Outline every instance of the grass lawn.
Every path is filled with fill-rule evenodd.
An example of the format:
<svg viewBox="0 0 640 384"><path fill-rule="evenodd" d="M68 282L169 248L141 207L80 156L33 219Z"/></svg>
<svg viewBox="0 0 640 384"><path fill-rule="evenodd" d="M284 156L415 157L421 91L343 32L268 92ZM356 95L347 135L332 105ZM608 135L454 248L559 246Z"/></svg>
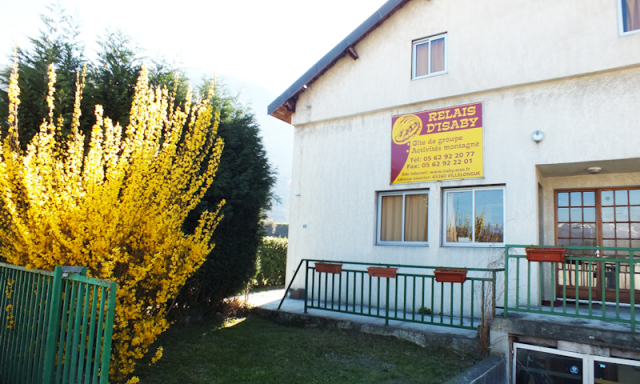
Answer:
<svg viewBox="0 0 640 384"><path fill-rule="evenodd" d="M164 356L155 365L149 366L147 360L140 362L136 372L142 383L166 383L307 383L330 382L393 383L442 383L477 362L476 354L466 354L448 349L426 349L409 342L389 337L376 336L355 332L294 327L281 325L256 315L245 319L225 324L210 323L187 326L174 326L159 338L157 345L164 346Z"/></svg>

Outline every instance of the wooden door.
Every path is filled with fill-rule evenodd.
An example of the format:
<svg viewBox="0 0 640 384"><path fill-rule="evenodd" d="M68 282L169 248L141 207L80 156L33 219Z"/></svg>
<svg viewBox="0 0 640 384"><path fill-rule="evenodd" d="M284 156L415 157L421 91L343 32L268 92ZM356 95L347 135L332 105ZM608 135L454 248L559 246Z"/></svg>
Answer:
<svg viewBox="0 0 640 384"><path fill-rule="evenodd" d="M556 244L561 245L584 246L640 247L640 188L621 188L556 191L555 201L556 213ZM578 299L601 301L604 284L605 300L615 302L616 282L619 287L621 302L629 302L631 273L635 273L637 285L640 285L640 267L632 271L629 263L620 263L606 262L606 258L629 258L628 252L612 251L599 252L587 250L568 250L568 256L595 256L603 260L599 262L578 261L566 263L566 271L560 263L557 267L557 297L563 297L563 284L566 280L567 290L567 298L576 299L576 285L578 289ZM640 253L634 256L640 257Z"/></svg>

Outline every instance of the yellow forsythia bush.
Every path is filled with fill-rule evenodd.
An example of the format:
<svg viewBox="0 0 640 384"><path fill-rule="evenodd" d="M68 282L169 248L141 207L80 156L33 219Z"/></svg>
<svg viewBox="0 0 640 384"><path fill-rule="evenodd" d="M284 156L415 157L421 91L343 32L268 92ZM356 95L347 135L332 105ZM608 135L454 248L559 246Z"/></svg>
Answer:
<svg viewBox="0 0 640 384"><path fill-rule="evenodd" d="M150 88L145 69L138 80L130 114L130 124L124 129L102 115L102 106L95 107L96 121L85 149L85 138L79 128L80 104L85 74L79 75L71 133L64 138L61 132L63 120L54 118L55 71L52 65L49 70L48 121L44 121L24 154L20 149L18 130L19 94L17 64L14 65L8 92L10 100L9 127L0 145L0 256L11 263L39 269L51 269L58 265L87 266L89 275L118 282L116 317L114 326L110 381L122 382L130 376L138 359L148 352L148 348L169 325L165 315L175 295L185 282L204 261L211 249L210 238L221 217L219 213L223 200L215 212L204 212L194 233L186 236L180 229L187 215L198 203L213 180L224 144L220 138L216 139L217 121L207 100L193 100L189 94L183 108L175 106L171 95L165 90ZM154 361L162 355L161 349L156 351Z"/></svg>

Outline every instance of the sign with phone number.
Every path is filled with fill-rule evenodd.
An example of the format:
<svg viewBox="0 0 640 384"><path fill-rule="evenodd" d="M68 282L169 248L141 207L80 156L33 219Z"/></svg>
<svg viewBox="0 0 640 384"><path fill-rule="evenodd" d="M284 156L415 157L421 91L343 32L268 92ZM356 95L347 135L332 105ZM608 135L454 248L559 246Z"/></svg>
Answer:
<svg viewBox="0 0 640 384"><path fill-rule="evenodd" d="M483 177L483 136L482 103L476 103L456 107L405 115L397 116L392 119L391 184L453 179L478 178Z"/></svg>

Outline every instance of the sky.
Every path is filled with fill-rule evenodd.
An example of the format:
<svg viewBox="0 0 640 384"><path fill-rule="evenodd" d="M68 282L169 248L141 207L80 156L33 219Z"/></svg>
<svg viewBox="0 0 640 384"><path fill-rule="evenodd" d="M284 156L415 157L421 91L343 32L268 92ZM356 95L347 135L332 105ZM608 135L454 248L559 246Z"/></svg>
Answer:
<svg viewBox="0 0 640 384"><path fill-rule="evenodd" d="M386 0L325 0L321 1L299 0L171 0L115 0L98 2L91 0L61 0L61 4L81 21L83 38L89 58L96 50L95 40L108 28L120 28L152 55L160 54L186 67L197 67L216 74L233 76L248 83L266 87L276 95L281 94L301 75L383 4ZM52 0L34 0L18 1L2 0L0 12L3 16L0 26L0 62L6 63L15 43L23 47L28 44L27 36L37 36L41 23L38 15L47 12L46 7Z"/></svg>
<svg viewBox="0 0 640 384"><path fill-rule="evenodd" d="M29 37L37 37L43 25L39 15L48 13L47 6L59 3L81 24L80 39L86 45L85 54L89 60L94 58L98 47L96 41L108 29L120 29L151 57L162 56L182 67L195 85L203 76L215 74L233 95L239 95L240 102L251 107L255 114L270 164L278 171L274 192L279 199L268 213L269 217L279 222L287 222L292 169L293 129L290 125L267 115L267 106L321 58L387 1L385 0L325 0L321 1L299 0L185 0L177 1L115 0L99 2L92 0L26 0L20 1L0 0L0 67L10 64L14 45L29 48Z"/></svg>

